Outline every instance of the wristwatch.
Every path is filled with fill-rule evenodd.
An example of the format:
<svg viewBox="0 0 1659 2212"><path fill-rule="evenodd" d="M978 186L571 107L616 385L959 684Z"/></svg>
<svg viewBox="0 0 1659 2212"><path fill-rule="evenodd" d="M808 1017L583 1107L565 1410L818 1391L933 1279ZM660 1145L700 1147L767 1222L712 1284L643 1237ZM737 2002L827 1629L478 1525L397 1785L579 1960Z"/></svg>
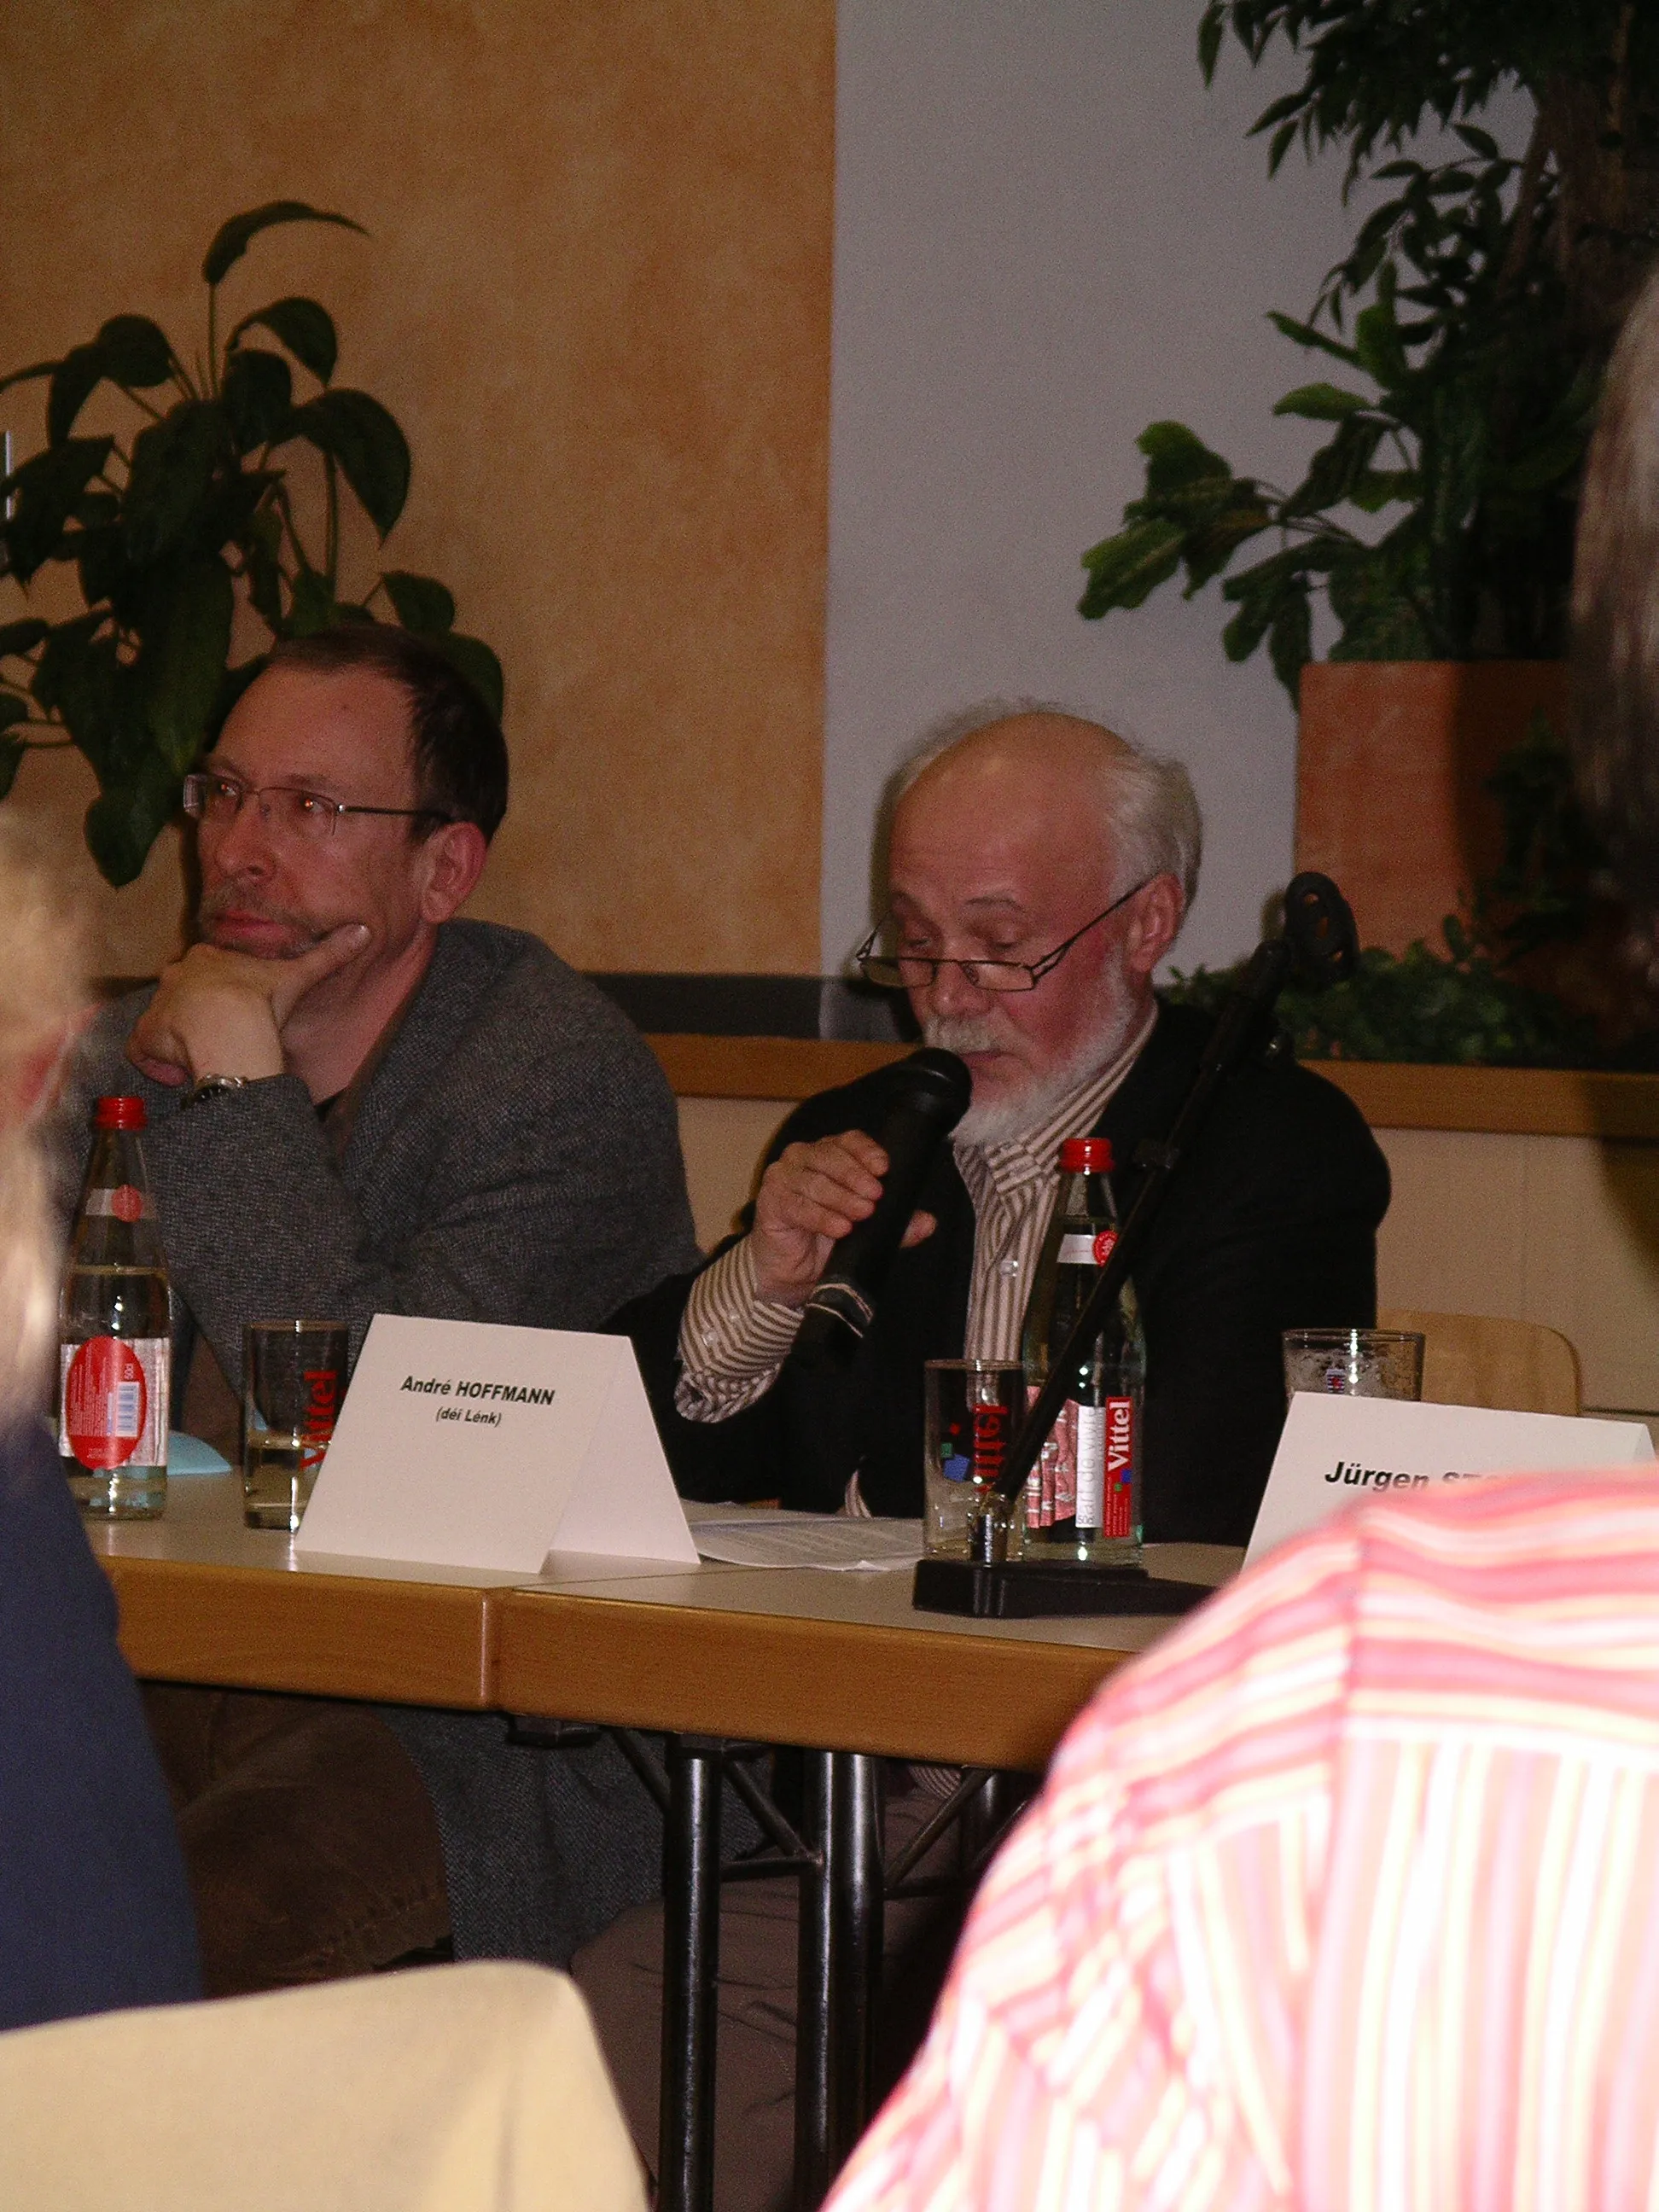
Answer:
<svg viewBox="0 0 1659 2212"><path fill-rule="evenodd" d="M179 1110L185 1110L210 1097L237 1091L247 1085L248 1079L237 1076L210 1073L195 1079L181 1100Z"/></svg>

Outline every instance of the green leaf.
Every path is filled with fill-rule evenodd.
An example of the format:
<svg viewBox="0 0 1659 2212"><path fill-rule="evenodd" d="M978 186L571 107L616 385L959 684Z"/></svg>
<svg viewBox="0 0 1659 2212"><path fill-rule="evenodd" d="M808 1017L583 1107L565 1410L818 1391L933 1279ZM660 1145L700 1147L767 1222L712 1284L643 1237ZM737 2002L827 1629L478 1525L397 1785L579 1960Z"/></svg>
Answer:
<svg viewBox="0 0 1659 2212"><path fill-rule="evenodd" d="M1152 591L1176 572L1185 534L1179 526L1164 521L1132 523L1083 556L1091 578L1079 604L1079 611L1087 619L1097 619L1111 610L1139 607Z"/></svg>
<svg viewBox="0 0 1659 2212"><path fill-rule="evenodd" d="M10 656L21 656L33 651L50 633L50 625L40 618L27 617L0 627L0 659Z"/></svg>
<svg viewBox="0 0 1659 2212"><path fill-rule="evenodd" d="M149 318L124 314L107 319L93 342L74 347L57 365L52 374L47 411L48 443L58 446L68 438L85 403L101 381L108 380L128 390L151 388L167 382L173 371L173 356L165 333Z"/></svg>
<svg viewBox="0 0 1659 2212"><path fill-rule="evenodd" d="M289 609L282 634L299 637L317 634L332 628L335 611L334 598L325 575L307 568L296 575L291 586Z"/></svg>
<svg viewBox="0 0 1659 2212"><path fill-rule="evenodd" d="M204 261L202 273L205 283L216 286L245 252L254 237L271 228L305 221L342 227L368 236L364 227L343 215L318 210L303 202L280 199L233 216L222 225L211 243Z"/></svg>
<svg viewBox="0 0 1659 2212"><path fill-rule="evenodd" d="M113 638L94 635L102 617L94 613L58 625L44 645L30 689L42 711L61 721L101 779L137 764L149 749L140 720L135 728L131 714L131 672L118 661Z"/></svg>
<svg viewBox="0 0 1659 2212"><path fill-rule="evenodd" d="M137 878L155 839L178 813L180 778L153 753L140 762L130 775L108 781L88 808L85 819L85 841L102 874L112 886L120 887Z"/></svg>
<svg viewBox="0 0 1659 2212"><path fill-rule="evenodd" d="M1361 366L1387 391L1401 386L1411 373L1390 296L1376 301L1357 316L1354 327L1355 348Z"/></svg>
<svg viewBox="0 0 1659 2212"><path fill-rule="evenodd" d="M500 661L491 648L481 641L466 635L451 631L430 640L434 646L475 689L495 720L501 722L504 711L504 680Z"/></svg>
<svg viewBox="0 0 1659 2212"><path fill-rule="evenodd" d="M105 377L102 350L95 342L73 347L58 365L52 375L49 393L46 422L48 445L61 446L70 434L74 423L88 398Z"/></svg>
<svg viewBox="0 0 1659 2212"><path fill-rule="evenodd" d="M1474 152L1486 161L1497 161L1503 158L1498 143L1489 133L1473 125L1460 123L1454 125L1455 135Z"/></svg>
<svg viewBox="0 0 1659 2212"><path fill-rule="evenodd" d="M1212 82L1225 28L1224 9L1215 0L1210 0L1200 22L1198 37L1198 52L1201 70L1206 85Z"/></svg>
<svg viewBox="0 0 1659 2212"><path fill-rule="evenodd" d="M0 801L9 795L19 768L30 747L15 738L0 738Z"/></svg>
<svg viewBox="0 0 1659 2212"><path fill-rule="evenodd" d="M453 630L456 609L453 595L438 581L405 572L386 572L381 578L398 622L405 630L434 638Z"/></svg>
<svg viewBox="0 0 1659 2212"><path fill-rule="evenodd" d="M246 454L263 446L280 441L289 431L292 416L292 375L285 359L260 347L234 349L229 356L222 385L222 399L237 453Z"/></svg>
<svg viewBox="0 0 1659 2212"><path fill-rule="evenodd" d="M331 378L338 354L335 325L325 309L311 299L296 296L281 299L244 318L231 332L227 349L228 356L236 349L244 332L257 325L266 329L325 386Z"/></svg>
<svg viewBox="0 0 1659 2212"><path fill-rule="evenodd" d="M202 750L229 656L235 595L230 574L223 562L216 558L192 563L167 585L158 622L148 635L138 663L146 727L167 765L181 775L191 768Z"/></svg>
<svg viewBox="0 0 1659 2212"><path fill-rule="evenodd" d="M150 389L169 381L173 366L172 349L165 332L150 318L125 313L107 319L100 330L96 342L105 362L105 374L113 382L131 389Z"/></svg>
<svg viewBox="0 0 1659 2212"><path fill-rule="evenodd" d="M1135 441L1147 460L1146 487L1148 495L1159 495L1210 478L1232 479L1231 465L1206 446L1188 427L1175 421L1159 421L1150 425Z"/></svg>
<svg viewBox="0 0 1659 2212"><path fill-rule="evenodd" d="M0 514L9 495L15 500L9 522L0 523L0 543L3 543L11 570L21 582L27 583L46 561L59 556L65 526L91 482L101 470L114 442L109 438L68 441L34 455L0 486Z"/></svg>
<svg viewBox="0 0 1659 2212"><path fill-rule="evenodd" d="M284 628L280 563L282 523L274 506L267 505L258 510L248 524L242 544L251 605L274 635L282 635Z"/></svg>
<svg viewBox="0 0 1659 2212"><path fill-rule="evenodd" d="M1291 416L1311 420L1340 422L1374 404L1361 395L1347 392L1322 380L1298 387L1281 398L1272 410L1275 416Z"/></svg>
<svg viewBox="0 0 1659 2212"><path fill-rule="evenodd" d="M362 392L343 388L326 391L295 411L295 428L321 451L334 455L355 494L384 541L403 510L410 483L410 465L408 446L396 421L381 404Z"/></svg>
<svg viewBox="0 0 1659 2212"><path fill-rule="evenodd" d="M1275 616L1268 635L1269 654L1274 673L1291 696L1293 706L1299 705L1300 672L1312 657L1311 615L1308 593L1305 589L1285 599Z"/></svg>
<svg viewBox="0 0 1659 2212"><path fill-rule="evenodd" d="M1310 325L1300 322L1277 311L1269 311L1267 319L1281 333L1304 348L1321 350L1353 367L1364 367L1359 353L1354 349L1333 340Z"/></svg>
<svg viewBox="0 0 1659 2212"><path fill-rule="evenodd" d="M216 402L191 400L179 402L160 422L146 428L135 441L125 502L123 528L130 558L143 566L182 549L207 506L217 467L229 456L232 442L228 422L222 407Z"/></svg>

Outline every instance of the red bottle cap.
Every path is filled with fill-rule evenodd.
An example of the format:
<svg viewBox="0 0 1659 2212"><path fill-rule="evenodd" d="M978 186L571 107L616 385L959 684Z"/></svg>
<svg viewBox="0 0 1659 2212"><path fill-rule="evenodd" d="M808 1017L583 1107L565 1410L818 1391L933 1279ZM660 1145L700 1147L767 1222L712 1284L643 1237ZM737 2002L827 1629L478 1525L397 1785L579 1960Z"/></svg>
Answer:
<svg viewBox="0 0 1659 2212"><path fill-rule="evenodd" d="M98 1130L143 1131L147 1127L147 1114L143 1099L131 1096L111 1096L100 1098L96 1103L93 1117L93 1127Z"/></svg>
<svg viewBox="0 0 1659 2212"><path fill-rule="evenodd" d="M1114 1162L1111 1141L1103 1137L1070 1138L1063 1141L1060 1152L1060 1169L1062 1173L1093 1172L1113 1172Z"/></svg>

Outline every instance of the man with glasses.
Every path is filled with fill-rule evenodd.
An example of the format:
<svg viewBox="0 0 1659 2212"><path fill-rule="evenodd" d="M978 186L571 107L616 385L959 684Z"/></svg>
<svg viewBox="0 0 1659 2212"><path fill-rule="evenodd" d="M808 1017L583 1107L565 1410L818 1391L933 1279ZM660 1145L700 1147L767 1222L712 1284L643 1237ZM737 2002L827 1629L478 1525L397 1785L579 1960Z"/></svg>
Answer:
<svg viewBox="0 0 1659 2212"><path fill-rule="evenodd" d="M959 1054L973 1075L971 1106L936 1164L869 1336L844 1381L786 1366L803 1305L837 1239L874 1209L885 1161L871 1132L882 1127L890 1079L881 1073L806 1102L775 1140L744 1233L694 1279L665 1285L622 1317L641 1347L683 1489L708 1498L778 1496L797 1506L920 1513L922 1363L939 1357L1017 1358L1030 1279L1054 1200L1060 1139L1095 1133L1113 1141L1120 1211L1133 1199L1136 1146L1165 1133L1190 1084L1209 1023L1154 997L1152 976L1174 945L1197 884L1201 825L1185 769L1147 757L1094 723L1045 710L990 714L920 756L900 776L888 843L889 913L859 954L870 980L904 991L927 1041ZM1374 1317L1374 1232L1389 1201L1388 1170L1359 1115L1336 1089L1287 1061L1251 1066L1227 1087L1170 1190L1136 1272L1148 1358L1144 1503L1148 1538L1246 1541L1284 1415L1279 1331L1300 1323L1366 1323Z"/></svg>
<svg viewBox="0 0 1659 2212"><path fill-rule="evenodd" d="M532 936L455 916L476 884L507 802L507 761L501 731L475 692L434 649L390 627L361 626L280 646L233 709L206 766L185 783L202 880L197 939L153 988L106 1010L85 1054L82 1093L140 1091L149 1112L147 1153L179 1310L174 1364L184 1425L234 1452L243 1323L256 1317L317 1316L348 1322L354 1357L376 1311L583 1329L696 1256L672 1096L653 1056L612 1004ZM553 1897L572 1905L572 1938L655 1885L650 1842L619 1894L576 1839L576 1873L595 1893L580 1905L526 1790L523 1754L481 1759L477 1731L434 1715L385 1720L365 1707L152 1687L149 1714L180 1802L210 1995L371 1968L441 1936L447 1909L434 1802L450 1860L468 1870L448 1896L458 1951L556 1955L569 1945L520 1901Z"/></svg>
<svg viewBox="0 0 1659 2212"><path fill-rule="evenodd" d="M667 1282L617 1318L635 1338L681 1489L702 1498L780 1498L787 1506L915 1516L922 1510L922 1365L934 1357L1018 1358L1030 1281L1056 1194L1060 1140L1095 1133L1112 1139L1120 1210L1133 1200L1137 1145L1165 1135L1191 1084L1209 1021L1154 998L1152 976L1175 943L1197 884L1201 824L1185 769L1145 756L1099 726L1054 711L972 715L912 762L898 780L888 845L889 912L858 956L871 981L904 991L927 1042L959 1054L973 1073L971 1105L933 1166L866 1338L844 1377L787 1364L804 1304L839 1238L874 1209L886 1161L877 1141L892 1091L884 1072L806 1102L779 1133L742 1233L696 1276ZM1134 1274L1148 1349L1144 1501L1149 1537L1245 1542L1285 1415L1279 1331L1298 1323L1370 1323L1375 1314L1374 1233L1389 1200L1388 1170L1362 1119L1341 1092L1288 1061L1249 1066L1230 1083L1173 1182ZM791 2164L796 1899L788 1881L735 1885L723 1898L716 2164L732 2212L781 2212ZM654 2156L659 1911L631 1911L575 1960L641 2155ZM884 2070L902 2061L903 2022L921 2020L954 1931L912 1904L890 1916L884 1976ZM938 1811L930 1777L890 1777L885 1819L890 1854Z"/></svg>

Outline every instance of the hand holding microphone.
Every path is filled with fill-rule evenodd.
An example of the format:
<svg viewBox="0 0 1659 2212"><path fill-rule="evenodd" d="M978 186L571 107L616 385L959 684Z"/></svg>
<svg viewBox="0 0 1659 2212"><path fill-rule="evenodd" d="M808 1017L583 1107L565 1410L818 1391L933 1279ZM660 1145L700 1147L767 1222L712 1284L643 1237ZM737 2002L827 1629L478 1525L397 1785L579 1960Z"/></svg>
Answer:
<svg viewBox="0 0 1659 2212"><path fill-rule="evenodd" d="M797 1306L805 1304L823 1273L836 1243L875 1212L890 1163L881 1146L862 1130L853 1130L812 1142L792 1144L766 1171L757 1195L755 1217L749 1240L757 1289L767 1298ZM905 1249L921 1242L936 1226L932 1214L914 1212L901 1239Z"/></svg>
<svg viewBox="0 0 1659 2212"><path fill-rule="evenodd" d="M775 1240L773 1257L784 1263L773 1275L794 1286L814 1264L821 1268L808 1295L791 1360L801 1368L841 1370L849 1363L872 1327L891 1263L902 1247L920 1242L935 1224L915 1208L939 1148L969 1105L972 1081L967 1065L949 1051L925 1047L888 1072L878 1133L873 1139L860 1131L799 1150L801 1155L774 1186L775 1225L802 1241Z"/></svg>

